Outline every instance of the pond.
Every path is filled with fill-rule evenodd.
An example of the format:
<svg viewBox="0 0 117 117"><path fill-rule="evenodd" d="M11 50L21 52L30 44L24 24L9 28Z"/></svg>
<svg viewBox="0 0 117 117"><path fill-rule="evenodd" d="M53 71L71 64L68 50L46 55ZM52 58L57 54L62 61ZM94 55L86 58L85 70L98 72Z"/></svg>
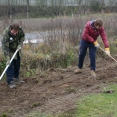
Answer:
<svg viewBox="0 0 117 117"><path fill-rule="evenodd" d="M25 33L25 39L24 44L31 43L36 44L44 41L44 39L50 38L56 36L60 37L61 35L65 35L69 33L69 31L63 30L64 31L58 30L56 31L51 31L39 32L35 32ZM1 35L0 33L0 47L1 45L2 33Z"/></svg>

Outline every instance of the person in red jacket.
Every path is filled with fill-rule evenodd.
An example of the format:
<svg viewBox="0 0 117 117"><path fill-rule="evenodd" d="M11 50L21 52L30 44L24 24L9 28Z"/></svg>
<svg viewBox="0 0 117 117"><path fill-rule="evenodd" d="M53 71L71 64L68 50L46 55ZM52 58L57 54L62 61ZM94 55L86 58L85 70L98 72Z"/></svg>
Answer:
<svg viewBox="0 0 117 117"><path fill-rule="evenodd" d="M96 20L88 21L85 26L84 30L82 34L82 38L80 42L79 58L78 63L78 68L73 72L77 73L81 73L82 71L84 59L87 51L87 48L89 48L90 65L91 69L91 73L95 78L96 76L95 70L96 66L96 53L97 47L99 47L100 46L98 42L97 41L98 36L100 35L104 44L105 48L105 53L108 55L110 55L109 45L105 30L104 29L103 25L103 21L99 19Z"/></svg>

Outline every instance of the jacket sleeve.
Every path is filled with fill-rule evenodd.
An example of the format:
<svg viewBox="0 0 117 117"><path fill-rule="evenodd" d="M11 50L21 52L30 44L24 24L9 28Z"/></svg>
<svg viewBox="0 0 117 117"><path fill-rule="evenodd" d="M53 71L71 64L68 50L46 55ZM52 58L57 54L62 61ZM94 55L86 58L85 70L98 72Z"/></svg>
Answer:
<svg viewBox="0 0 117 117"><path fill-rule="evenodd" d="M109 43L107 38L106 33L104 29L104 27L102 27L101 30L100 35L104 44L105 48L109 47Z"/></svg>
<svg viewBox="0 0 117 117"><path fill-rule="evenodd" d="M21 45L22 46L25 39L25 34L23 30L21 28L20 30L20 34L19 45Z"/></svg>
<svg viewBox="0 0 117 117"><path fill-rule="evenodd" d="M88 22L85 26L83 34L87 42L88 41L92 43L95 41L90 35L89 31L90 29L89 30L89 25Z"/></svg>
<svg viewBox="0 0 117 117"><path fill-rule="evenodd" d="M9 35L7 30L6 29L3 33L2 46L3 51L6 58L9 57L10 57L9 50Z"/></svg>

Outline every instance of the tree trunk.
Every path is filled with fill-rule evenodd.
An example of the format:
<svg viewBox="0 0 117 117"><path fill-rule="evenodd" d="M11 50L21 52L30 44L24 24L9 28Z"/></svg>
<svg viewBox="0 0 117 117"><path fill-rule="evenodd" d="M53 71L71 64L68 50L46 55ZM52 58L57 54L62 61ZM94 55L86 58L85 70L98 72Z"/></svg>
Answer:
<svg viewBox="0 0 117 117"><path fill-rule="evenodd" d="M29 18L29 0L27 0L27 18Z"/></svg>

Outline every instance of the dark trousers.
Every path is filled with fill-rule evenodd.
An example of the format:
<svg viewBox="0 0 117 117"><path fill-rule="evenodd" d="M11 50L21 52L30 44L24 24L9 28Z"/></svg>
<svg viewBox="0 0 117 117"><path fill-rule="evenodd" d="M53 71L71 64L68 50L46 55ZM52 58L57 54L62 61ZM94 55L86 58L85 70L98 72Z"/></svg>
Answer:
<svg viewBox="0 0 117 117"><path fill-rule="evenodd" d="M83 68L83 64L85 56L86 56L87 48L89 48L89 51L90 63L91 70L94 70L95 72L96 64L96 52L97 48L95 47L93 43L87 42L83 40L81 40L80 43L79 57L78 64L78 68L82 69Z"/></svg>
<svg viewBox="0 0 117 117"><path fill-rule="evenodd" d="M18 78L19 77L20 63L20 57L18 53L17 58L18 59L13 59L13 60L8 68L6 72L6 78L8 84L9 82L14 80L14 78Z"/></svg>

